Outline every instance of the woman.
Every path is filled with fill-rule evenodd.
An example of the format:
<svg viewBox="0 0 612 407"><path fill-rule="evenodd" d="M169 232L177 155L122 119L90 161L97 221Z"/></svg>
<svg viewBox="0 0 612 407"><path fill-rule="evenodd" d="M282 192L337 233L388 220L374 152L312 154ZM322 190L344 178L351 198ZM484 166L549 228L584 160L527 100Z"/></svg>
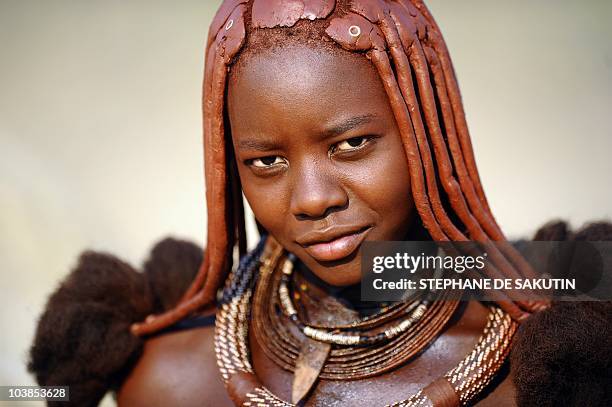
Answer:
<svg viewBox="0 0 612 407"><path fill-rule="evenodd" d="M208 206L208 245L198 273L180 301L175 290L167 295L148 292L164 285L143 281L129 270L122 270L131 279L128 309L134 323L152 308L158 312L131 327L132 335L148 338L139 359L139 342L118 329L122 352L94 370L105 374L87 376L93 394L103 393L105 382L118 390L119 405L331 405L403 405L528 404L534 390L517 379L518 393L505 363L519 323L546 307L544 303L500 300L496 306L422 299L373 308L358 300L354 290L360 279L361 245L367 240L505 241L487 203L476 168L456 80L440 31L422 2L374 0L332 1L225 0L211 25L207 47L204 94L206 189ZM511 246L502 244L492 252L487 276L529 276L529 266ZM258 246L232 271L234 249L244 256L246 244L241 193L247 198L264 236ZM45 365L40 343L33 348L32 370ZM38 381L62 383L56 370ZM94 268L97 259L84 260L80 269ZM216 333L209 322L216 313ZM54 303L62 303L61 288ZM526 364L512 366L516 373ZM126 265L104 266L114 270Z"/></svg>

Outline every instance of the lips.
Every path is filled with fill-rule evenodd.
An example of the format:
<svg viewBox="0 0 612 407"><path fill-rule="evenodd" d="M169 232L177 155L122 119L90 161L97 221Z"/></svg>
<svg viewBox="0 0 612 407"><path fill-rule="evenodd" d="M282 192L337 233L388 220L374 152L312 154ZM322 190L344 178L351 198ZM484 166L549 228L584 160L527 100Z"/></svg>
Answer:
<svg viewBox="0 0 612 407"><path fill-rule="evenodd" d="M305 249L305 251L318 261L335 261L340 260L352 254L362 243L371 227L369 226L358 227L352 226L336 227L321 231L311 232L296 241Z"/></svg>

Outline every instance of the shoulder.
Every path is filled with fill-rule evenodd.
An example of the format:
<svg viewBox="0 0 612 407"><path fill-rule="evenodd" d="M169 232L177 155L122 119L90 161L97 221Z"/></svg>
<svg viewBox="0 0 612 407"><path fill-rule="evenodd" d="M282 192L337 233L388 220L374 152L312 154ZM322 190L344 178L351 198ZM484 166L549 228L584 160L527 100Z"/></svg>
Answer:
<svg viewBox="0 0 612 407"><path fill-rule="evenodd" d="M214 326L163 334L145 341L142 355L119 391L117 395L118 406L145 406L149 407L175 405L188 406L212 405L221 407L233 405L227 395L217 367L214 349Z"/></svg>

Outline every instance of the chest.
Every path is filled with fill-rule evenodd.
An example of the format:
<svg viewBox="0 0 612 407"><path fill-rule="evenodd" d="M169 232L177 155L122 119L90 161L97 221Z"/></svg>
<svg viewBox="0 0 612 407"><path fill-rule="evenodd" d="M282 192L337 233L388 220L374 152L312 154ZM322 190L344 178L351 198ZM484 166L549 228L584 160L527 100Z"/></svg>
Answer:
<svg viewBox="0 0 612 407"><path fill-rule="evenodd" d="M345 380L334 380L318 379L305 405L310 406L381 406L407 399L424 387L443 375L462 360L475 346L485 324L487 312L483 306L475 302L470 302L463 306L445 330L419 354L391 371L374 377L354 380L348 374ZM257 324L250 324L249 342L253 366L258 377L269 390L282 399L291 401L291 392L294 375L291 371L284 369L267 355L260 342L261 336L256 335ZM512 399L513 391L510 380L503 380L498 382L487 393L487 397L481 400L480 405L494 403L498 405L513 405Z"/></svg>

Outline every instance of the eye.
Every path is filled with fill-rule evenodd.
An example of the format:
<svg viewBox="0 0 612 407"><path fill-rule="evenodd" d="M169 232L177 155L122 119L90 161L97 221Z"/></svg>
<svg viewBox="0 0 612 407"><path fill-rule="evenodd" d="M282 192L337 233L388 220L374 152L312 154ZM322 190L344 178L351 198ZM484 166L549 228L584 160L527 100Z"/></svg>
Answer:
<svg viewBox="0 0 612 407"><path fill-rule="evenodd" d="M285 163L286 162L282 157L278 156L268 156L266 157L258 158L250 160L249 164L257 168L268 168L276 165Z"/></svg>
<svg viewBox="0 0 612 407"><path fill-rule="evenodd" d="M354 137L340 142L333 147L332 152L344 152L353 150L358 149L366 145L370 138L366 136L361 136L359 137Z"/></svg>

